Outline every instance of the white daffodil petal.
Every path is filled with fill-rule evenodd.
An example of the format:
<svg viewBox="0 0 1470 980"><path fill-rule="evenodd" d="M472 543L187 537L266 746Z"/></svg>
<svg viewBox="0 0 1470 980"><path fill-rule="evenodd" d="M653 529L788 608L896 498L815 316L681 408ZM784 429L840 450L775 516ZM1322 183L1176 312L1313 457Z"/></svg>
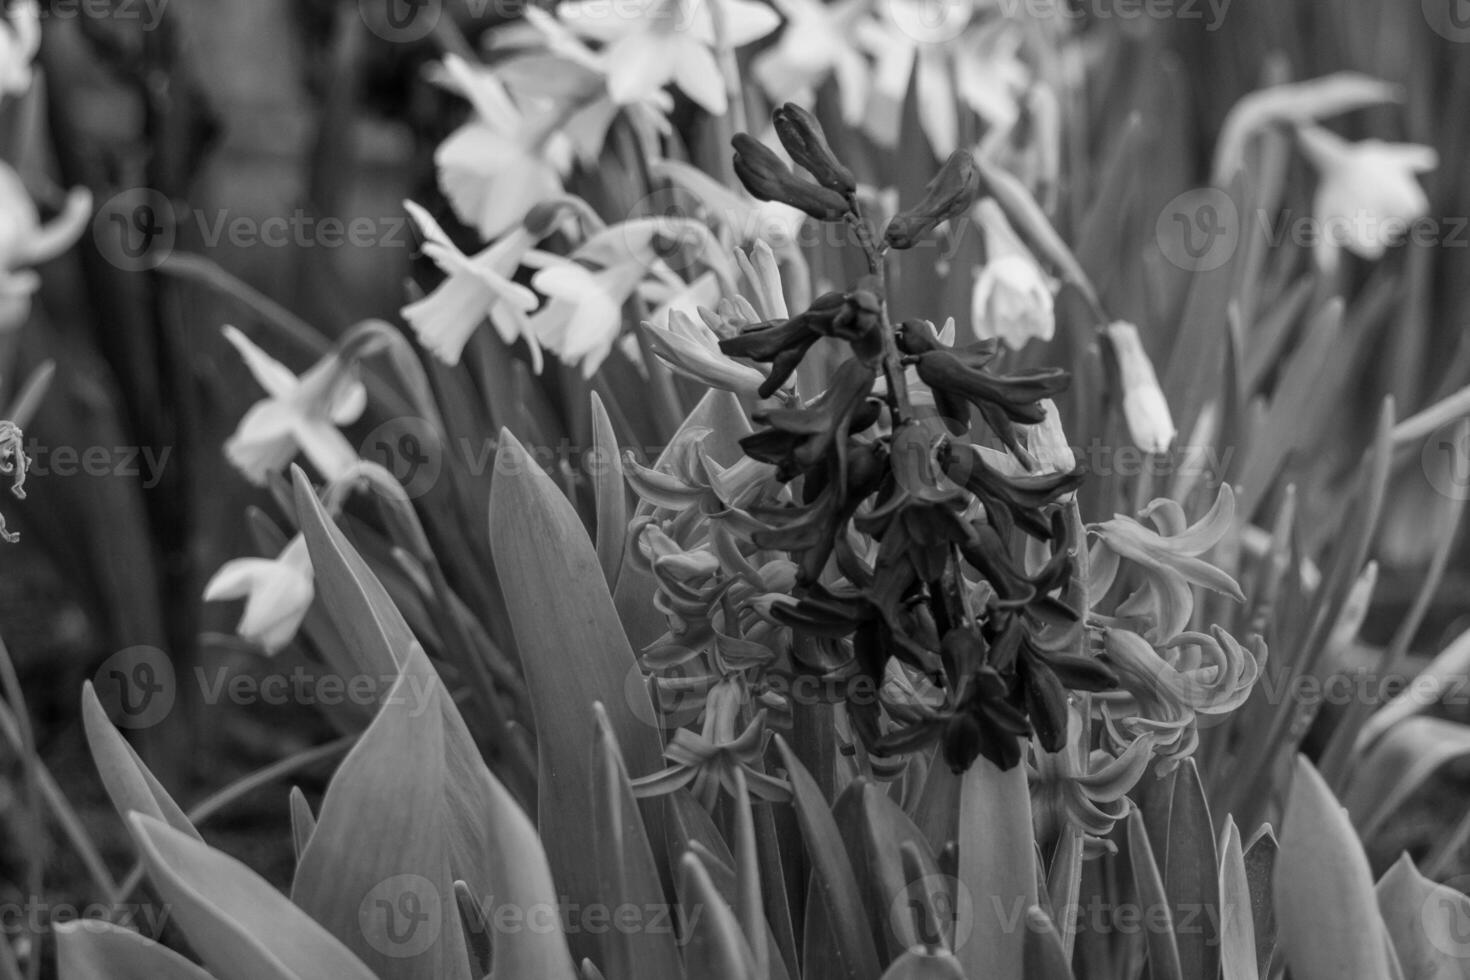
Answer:
<svg viewBox="0 0 1470 980"><path fill-rule="evenodd" d="M329 421L324 419L305 418L294 420L293 435L302 452L326 482L332 482L342 478L359 460L359 455L339 429Z"/></svg>
<svg viewBox="0 0 1470 980"><path fill-rule="evenodd" d="M273 398L286 398L297 388L297 377L292 371L270 356L235 327L227 325L223 329L223 335L239 353L253 376L265 391Z"/></svg>
<svg viewBox="0 0 1470 980"><path fill-rule="evenodd" d="M278 653L295 637L314 597L313 578L279 562L271 562L272 570L247 598L245 609L237 626L239 635L261 645L268 654Z"/></svg>
<svg viewBox="0 0 1470 980"><path fill-rule="evenodd" d="M275 561L259 557L234 559L227 562L218 569L206 585L203 594L204 601L220 601L236 599L245 597L270 575L276 565Z"/></svg>

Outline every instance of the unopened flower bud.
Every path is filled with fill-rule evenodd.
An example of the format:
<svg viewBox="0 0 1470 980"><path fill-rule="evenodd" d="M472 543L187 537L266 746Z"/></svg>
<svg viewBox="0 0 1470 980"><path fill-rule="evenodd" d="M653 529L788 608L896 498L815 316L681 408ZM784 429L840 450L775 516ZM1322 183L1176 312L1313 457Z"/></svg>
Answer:
<svg viewBox="0 0 1470 980"><path fill-rule="evenodd" d="M940 170L926 187L925 196L918 204L896 215L890 222L885 232L885 240L889 246L899 249L910 248L942 222L959 216L967 211L981 192L981 176L973 158L966 150L952 153Z"/></svg>
<svg viewBox="0 0 1470 980"><path fill-rule="evenodd" d="M852 171L838 160L829 145L819 122L810 112L794 103L789 102L774 111L773 119L776 132L781 142L794 161L809 172L824 187L846 196L855 193L856 182Z"/></svg>
<svg viewBox="0 0 1470 980"><path fill-rule="evenodd" d="M1136 327L1128 322L1118 321L1106 326L1105 331L1116 356L1123 395L1124 416L1132 439L1139 448L1151 453L1167 452L1177 433L1169 407L1157 380L1153 366L1143 347Z"/></svg>
<svg viewBox="0 0 1470 980"><path fill-rule="evenodd" d="M847 201L837 192L794 175L776 153L749 134L739 133L733 139L735 173L748 192L759 200L780 202L796 208L819 220L841 221L848 209Z"/></svg>

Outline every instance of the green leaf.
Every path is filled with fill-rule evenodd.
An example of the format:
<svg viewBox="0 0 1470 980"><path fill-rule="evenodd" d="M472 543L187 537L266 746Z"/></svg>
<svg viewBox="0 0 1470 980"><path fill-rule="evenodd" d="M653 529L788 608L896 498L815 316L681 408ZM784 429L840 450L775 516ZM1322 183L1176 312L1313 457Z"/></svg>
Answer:
<svg viewBox="0 0 1470 980"><path fill-rule="evenodd" d="M294 855L299 861L315 829L315 817L304 795L299 788L293 786L289 798L289 804L292 828Z"/></svg>
<svg viewBox="0 0 1470 980"><path fill-rule="evenodd" d="M832 954L842 976L852 980L876 980L881 974L874 938L862 902L858 883L835 820L815 781L784 740L777 734L776 744L791 783L800 829L812 864L814 891L810 901L821 903L834 939Z"/></svg>
<svg viewBox="0 0 1470 980"><path fill-rule="evenodd" d="M445 761L447 766L446 801L451 874L465 880L476 896L506 895L516 908L554 907L559 895L546 868L546 858L530 821L503 785L487 769L456 706L451 699L441 698ZM366 675L397 677L400 663L423 652L374 573L328 517L309 484L297 470L295 489L298 516L314 566L318 589L340 630L352 639L350 646ZM511 978L526 975L558 980L576 975L559 928L554 930L519 929L504 939L501 957Z"/></svg>
<svg viewBox="0 0 1470 980"><path fill-rule="evenodd" d="M1047 889L1051 899L1052 916L1057 925L1063 948L1069 963L1075 945L1077 926L1076 910L1080 899L1084 856L1084 842L1082 832L1069 822L1063 829L1055 848L1048 874Z"/></svg>
<svg viewBox="0 0 1470 980"><path fill-rule="evenodd" d="M668 908L658 869L618 745L602 704L595 705L596 726L590 795L594 803L592 830L602 903L617 908L630 905L648 914ZM673 930L655 928L646 920L637 929L612 928L603 933L600 967L609 980L682 980L684 973Z"/></svg>
<svg viewBox="0 0 1470 980"><path fill-rule="evenodd" d="M1219 879L1221 920L1220 959L1222 980L1259 980L1259 970L1250 886L1239 831L1233 819L1228 817L1220 849L1220 868Z"/></svg>
<svg viewBox="0 0 1470 980"><path fill-rule="evenodd" d="M1269 976L1277 945L1278 928L1276 919L1273 888L1275 864L1278 853L1278 843L1269 825L1263 825L1244 851L1244 863L1250 894L1256 950L1258 975Z"/></svg>
<svg viewBox="0 0 1470 980"><path fill-rule="evenodd" d="M1219 876L1214 833L1208 806L1195 761L1188 758L1179 768L1170 811L1164 881L1176 928L1176 940L1182 974L1186 977L1215 977L1219 969Z"/></svg>
<svg viewBox="0 0 1470 980"><path fill-rule="evenodd" d="M958 907L963 907L966 891L973 902L975 925L967 942L959 944L958 935L964 924L957 925L957 954L968 976L1024 977L1025 911L1038 903L1037 875L1031 806L1025 766L1017 765L1002 771L982 755L962 777L958 846Z"/></svg>
<svg viewBox="0 0 1470 980"><path fill-rule="evenodd" d="M1024 931L1024 955L1025 971L1023 975L1027 980L1074 980L1068 956L1057 928L1049 915L1038 905L1027 910L1027 922Z"/></svg>
<svg viewBox="0 0 1470 980"><path fill-rule="evenodd" d="M1286 963L1295 980L1382 980L1388 970L1390 953L1385 938L1385 927L1377 905L1367 859L1346 814L1317 771L1303 758L1299 756L1286 810L1274 882L1275 909Z"/></svg>
<svg viewBox="0 0 1470 980"><path fill-rule="evenodd" d="M1132 868L1132 875L1141 910L1151 925L1146 932L1150 980L1183 980L1178 949L1174 933L1173 918L1141 810L1134 808L1127 819L1128 851Z"/></svg>
<svg viewBox="0 0 1470 980"><path fill-rule="evenodd" d="M317 980L326 976L339 980L379 980L349 949L245 865L153 817L136 812L129 815L130 826L150 879L172 912L172 916L212 973L222 980Z"/></svg>
<svg viewBox="0 0 1470 980"><path fill-rule="evenodd" d="M579 844L593 820L593 804L585 795L592 778L592 759L588 749L595 737L594 704L601 701L630 773L640 777L660 769L661 741L653 722L653 707L642 684L629 682L640 675L586 531L571 505L508 430L500 438L490 502L491 547L498 568L516 572L502 576L502 588L531 699L539 752L539 826L559 888L576 905L587 908L600 900L597 868ZM578 958L593 955L595 942L581 929L572 938ZM653 840L664 836L656 807L644 814Z"/></svg>
<svg viewBox="0 0 1470 980"><path fill-rule="evenodd" d="M444 811L445 771L441 682L422 654L411 658L371 724L332 777L316 826L297 866L291 900L325 926L385 980L434 980L457 977L468 980L468 964L449 871Z"/></svg>
<svg viewBox="0 0 1470 980"><path fill-rule="evenodd" d="M629 516L627 494L618 442L606 410L598 394L591 393L591 412L593 436L592 479L596 506L596 552L609 591L615 592L625 554Z"/></svg>
<svg viewBox="0 0 1470 980"><path fill-rule="evenodd" d="M940 869L925 836L880 785L862 777L851 782L832 809L853 861L874 936L880 940L880 951L889 962L906 950L925 941L914 918L905 907L894 907L907 900L915 881L922 879L940 880ZM903 847L912 843L921 867L917 879L910 878L904 867ZM942 923L947 939L953 940L953 923Z"/></svg>
<svg viewBox="0 0 1470 980"><path fill-rule="evenodd" d="M323 601L363 676L381 680L385 689L389 679L396 677L409 648L418 642L380 581L327 514L304 472L298 467L291 468L297 519L312 561L317 596Z"/></svg>
<svg viewBox="0 0 1470 980"><path fill-rule="evenodd" d="M1409 980L1459 980L1470 977L1470 897L1453 888L1433 882L1421 875L1408 855L1404 854L1380 880L1375 889L1378 905L1405 977Z"/></svg>
<svg viewBox="0 0 1470 980"><path fill-rule="evenodd" d="M1363 839L1370 840L1383 828L1398 809L1437 771L1447 764L1470 755L1470 726L1428 716L1411 716L1396 725L1379 738L1353 773L1344 796L1344 802Z"/></svg>
<svg viewBox="0 0 1470 980"><path fill-rule="evenodd" d="M941 948L916 947L905 952L895 960L883 975L881 980L967 980L967 976L957 957L949 951Z"/></svg>
<svg viewBox="0 0 1470 980"><path fill-rule="evenodd" d="M1359 754L1370 747L1395 725L1423 711L1426 706L1436 703L1444 694L1456 691L1461 679L1470 676L1470 631L1466 631L1444 648L1402 691L1370 717L1363 725L1357 737L1356 748Z"/></svg>
<svg viewBox="0 0 1470 980"><path fill-rule="evenodd" d="M187 817L109 720L90 681L84 684L82 700L82 719L89 747L103 784L118 814L124 818L131 812L143 813L162 821L177 830L198 839L203 840Z"/></svg>
<svg viewBox="0 0 1470 980"><path fill-rule="evenodd" d="M55 926L59 980L214 980L203 969L166 947L137 933L102 920L59 923Z"/></svg>
<svg viewBox="0 0 1470 980"><path fill-rule="evenodd" d="M752 955L740 929L736 916L715 887L707 870L695 853L685 854L680 864L681 893L686 895L684 913L688 923L687 954L689 975L700 980L758 980Z"/></svg>

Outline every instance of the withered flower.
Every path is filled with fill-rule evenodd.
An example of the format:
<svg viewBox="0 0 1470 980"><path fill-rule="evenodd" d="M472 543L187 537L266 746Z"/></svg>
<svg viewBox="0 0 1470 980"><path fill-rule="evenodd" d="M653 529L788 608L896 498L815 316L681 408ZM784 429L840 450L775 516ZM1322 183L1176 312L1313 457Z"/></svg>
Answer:
<svg viewBox="0 0 1470 980"><path fill-rule="evenodd" d="M941 223L964 214L976 200L982 189L980 172L970 152L954 151L926 187L924 197L912 207L898 213L889 223L884 234L885 242L894 249L909 249Z"/></svg>
<svg viewBox="0 0 1470 980"><path fill-rule="evenodd" d="M819 220L828 221L842 221L850 206L842 194L795 175L774 151L749 134L739 133L733 139L735 173L748 192L759 200L780 202L796 208Z"/></svg>

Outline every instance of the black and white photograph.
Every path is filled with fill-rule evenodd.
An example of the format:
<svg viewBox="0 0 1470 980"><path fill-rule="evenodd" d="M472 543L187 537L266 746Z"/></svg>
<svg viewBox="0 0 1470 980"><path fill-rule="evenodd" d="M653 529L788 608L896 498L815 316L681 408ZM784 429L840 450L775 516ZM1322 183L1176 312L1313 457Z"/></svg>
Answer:
<svg viewBox="0 0 1470 980"><path fill-rule="evenodd" d="M1470 0L0 0L0 980L1470 980Z"/></svg>

